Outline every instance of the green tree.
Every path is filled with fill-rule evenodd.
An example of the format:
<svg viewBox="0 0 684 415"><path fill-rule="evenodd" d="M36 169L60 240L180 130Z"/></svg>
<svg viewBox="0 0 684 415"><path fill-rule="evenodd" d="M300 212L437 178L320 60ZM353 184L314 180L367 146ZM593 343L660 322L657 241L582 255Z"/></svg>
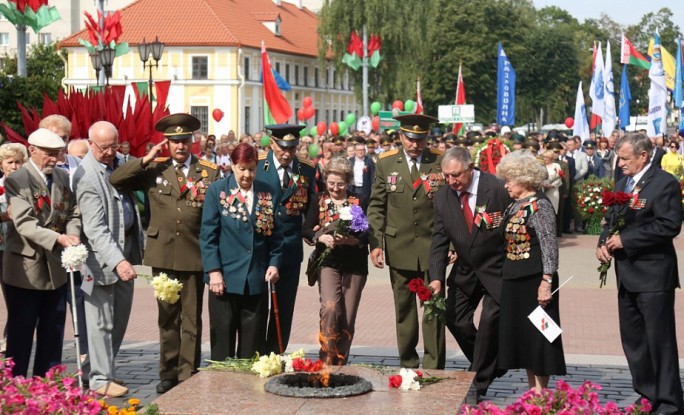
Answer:
<svg viewBox="0 0 684 415"><path fill-rule="evenodd" d="M15 77L17 61L16 56L4 55L4 68L0 72L0 108L3 108L2 115L0 120L24 136L24 130L20 112L17 105L17 101L27 108L36 108L40 113L43 102L43 92L54 100L57 96L58 91L61 87L61 81L64 76L64 63L56 47L56 42L49 45L37 44L32 46L27 55L27 77ZM66 56L65 51L61 51L62 57Z"/></svg>

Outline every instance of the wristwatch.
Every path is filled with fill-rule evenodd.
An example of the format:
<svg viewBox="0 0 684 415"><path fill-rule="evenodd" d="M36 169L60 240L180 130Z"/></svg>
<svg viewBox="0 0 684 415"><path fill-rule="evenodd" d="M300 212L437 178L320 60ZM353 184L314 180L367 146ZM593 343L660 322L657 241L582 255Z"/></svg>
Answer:
<svg viewBox="0 0 684 415"><path fill-rule="evenodd" d="M543 281L548 282L546 283L552 284L553 282L553 281L552 277L542 277Z"/></svg>

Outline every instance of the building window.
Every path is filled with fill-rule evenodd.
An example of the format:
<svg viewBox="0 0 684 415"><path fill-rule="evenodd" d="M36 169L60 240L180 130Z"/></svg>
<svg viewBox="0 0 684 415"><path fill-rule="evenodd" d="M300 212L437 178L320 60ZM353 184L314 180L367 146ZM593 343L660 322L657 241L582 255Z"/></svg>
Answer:
<svg viewBox="0 0 684 415"><path fill-rule="evenodd" d="M303 84L304 86L308 86L308 67L304 67L303 70Z"/></svg>
<svg viewBox="0 0 684 415"><path fill-rule="evenodd" d="M209 110L207 106L191 106L190 108L191 114L200 120L201 124L200 131L204 134L208 134L208 118Z"/></svg>
<svg viewBox="0 0 684 415"><path fill-rule="evenodd" d="M291 65L287 64L285 66L285 78L288 83L291 83L290 76L290 66Z"/></svg>
<svg viewBox="0 0 684 415"><path fill-rule="evenodd" d="M251 106L245 106L244 109L244 126L243 130L245 134L250 134L251 116Z"/></svg>
<svg viewBox="0 0 684 415"><path fill-rule="evenodd" d="M8 46L9 44L9 33L5 32L1 32L3 33L0 33L0 46Z"/></svg>
<svg viewBox="0 0 684 415"><path fill-rule="evenodd" d="M278 62L275 63L275 67L276 73L277 71L280 75L280 63Z"/></svg>
<svg viewBox="0 0 684 415"><path fill-rule="evenodd" d="M327 108L325 111L325 117L326 123L330 123L330 116L329 111Z"/></svg>
<svg viewBox="0 0 684 415"><path fill-rule="evenodd" d="M51 33L39 33L39 43L46 45L49 45L51 42Z"/></svg>
<svg viewBox="0 0 684 415"><path fill-rule="evenodd" d="M204 56L198 56L196 57L192 57L192 79L199 80L208 79L208 57Z"/></svg>
<svg viewBox="0 0 684 415"><path fill-rule="evenodd" d="M246 80L250 80L250 59L249 57L245 57L244 60L244 76Z"/></svg>
<svg viewBox="0 0 684 415"><path fill-rule="evenodd" d="M319 70L320 69L316 68L314 70L314 86L318 88L319 86Z"/></svg>
<svg viewBox="0 0 684 415"><path fill-rule="evenodd" d="M340 115L339 120L342 121L345 119L344 114L344 113L341 109L340 111Z"/></svg>
<svg viewBox="0 0 684 415"><path fill-rule="evenodd" d="M315 120L320 120L319 115L319 109L315 109L314 121Z"/></svg>
<svg viewBox="0 0 684 415"><path fill-rule="evenodd" d="M331 89L335 89L336 82L335 81L336 75L336 71L333 69L331 72L331 80L330 85Z"/></svg>
<svg viewBox="0 0 684 415"><path fill-rule="evenodd" d="M295 65L295 69L294 76L295 77L294 82L295 85L299 85L299 65Z"/></svg>

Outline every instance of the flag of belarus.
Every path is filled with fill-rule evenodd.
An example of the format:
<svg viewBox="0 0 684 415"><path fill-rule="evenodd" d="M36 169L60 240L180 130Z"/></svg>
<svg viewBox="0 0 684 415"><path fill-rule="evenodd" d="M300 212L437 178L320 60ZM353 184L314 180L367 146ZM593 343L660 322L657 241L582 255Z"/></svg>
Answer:
<svg viewBox="0 0 684 415"><path fill-rule="evenodd" d="M637 50L631 42L623 34L622 38L621 55L621 63L634 65L644 70L649 70L651 65L647 58L646 58L640 53Z"/></svg>

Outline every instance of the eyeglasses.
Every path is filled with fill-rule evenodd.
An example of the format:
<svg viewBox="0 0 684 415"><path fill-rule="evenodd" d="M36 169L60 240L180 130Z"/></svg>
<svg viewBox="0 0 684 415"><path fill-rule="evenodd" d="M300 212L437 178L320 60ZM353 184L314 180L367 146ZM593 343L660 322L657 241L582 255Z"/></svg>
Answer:
<svg viewBox="0 0 684 415"><path fill-rule="evenodd" d="M339 189L344 188L347 186L346 183L336 182L326 182L327 187L330 188L337 188Z"/></svg>
<svg viewBox="0 0 684 415"><path fill-rule="evenodd" d="M121 146L117 143L112 145L103 147L99 145L94 141L93 140L89 140L93 145L101 151L104 152L111 151L109 150L114 151L118 150Z"/></svg>

